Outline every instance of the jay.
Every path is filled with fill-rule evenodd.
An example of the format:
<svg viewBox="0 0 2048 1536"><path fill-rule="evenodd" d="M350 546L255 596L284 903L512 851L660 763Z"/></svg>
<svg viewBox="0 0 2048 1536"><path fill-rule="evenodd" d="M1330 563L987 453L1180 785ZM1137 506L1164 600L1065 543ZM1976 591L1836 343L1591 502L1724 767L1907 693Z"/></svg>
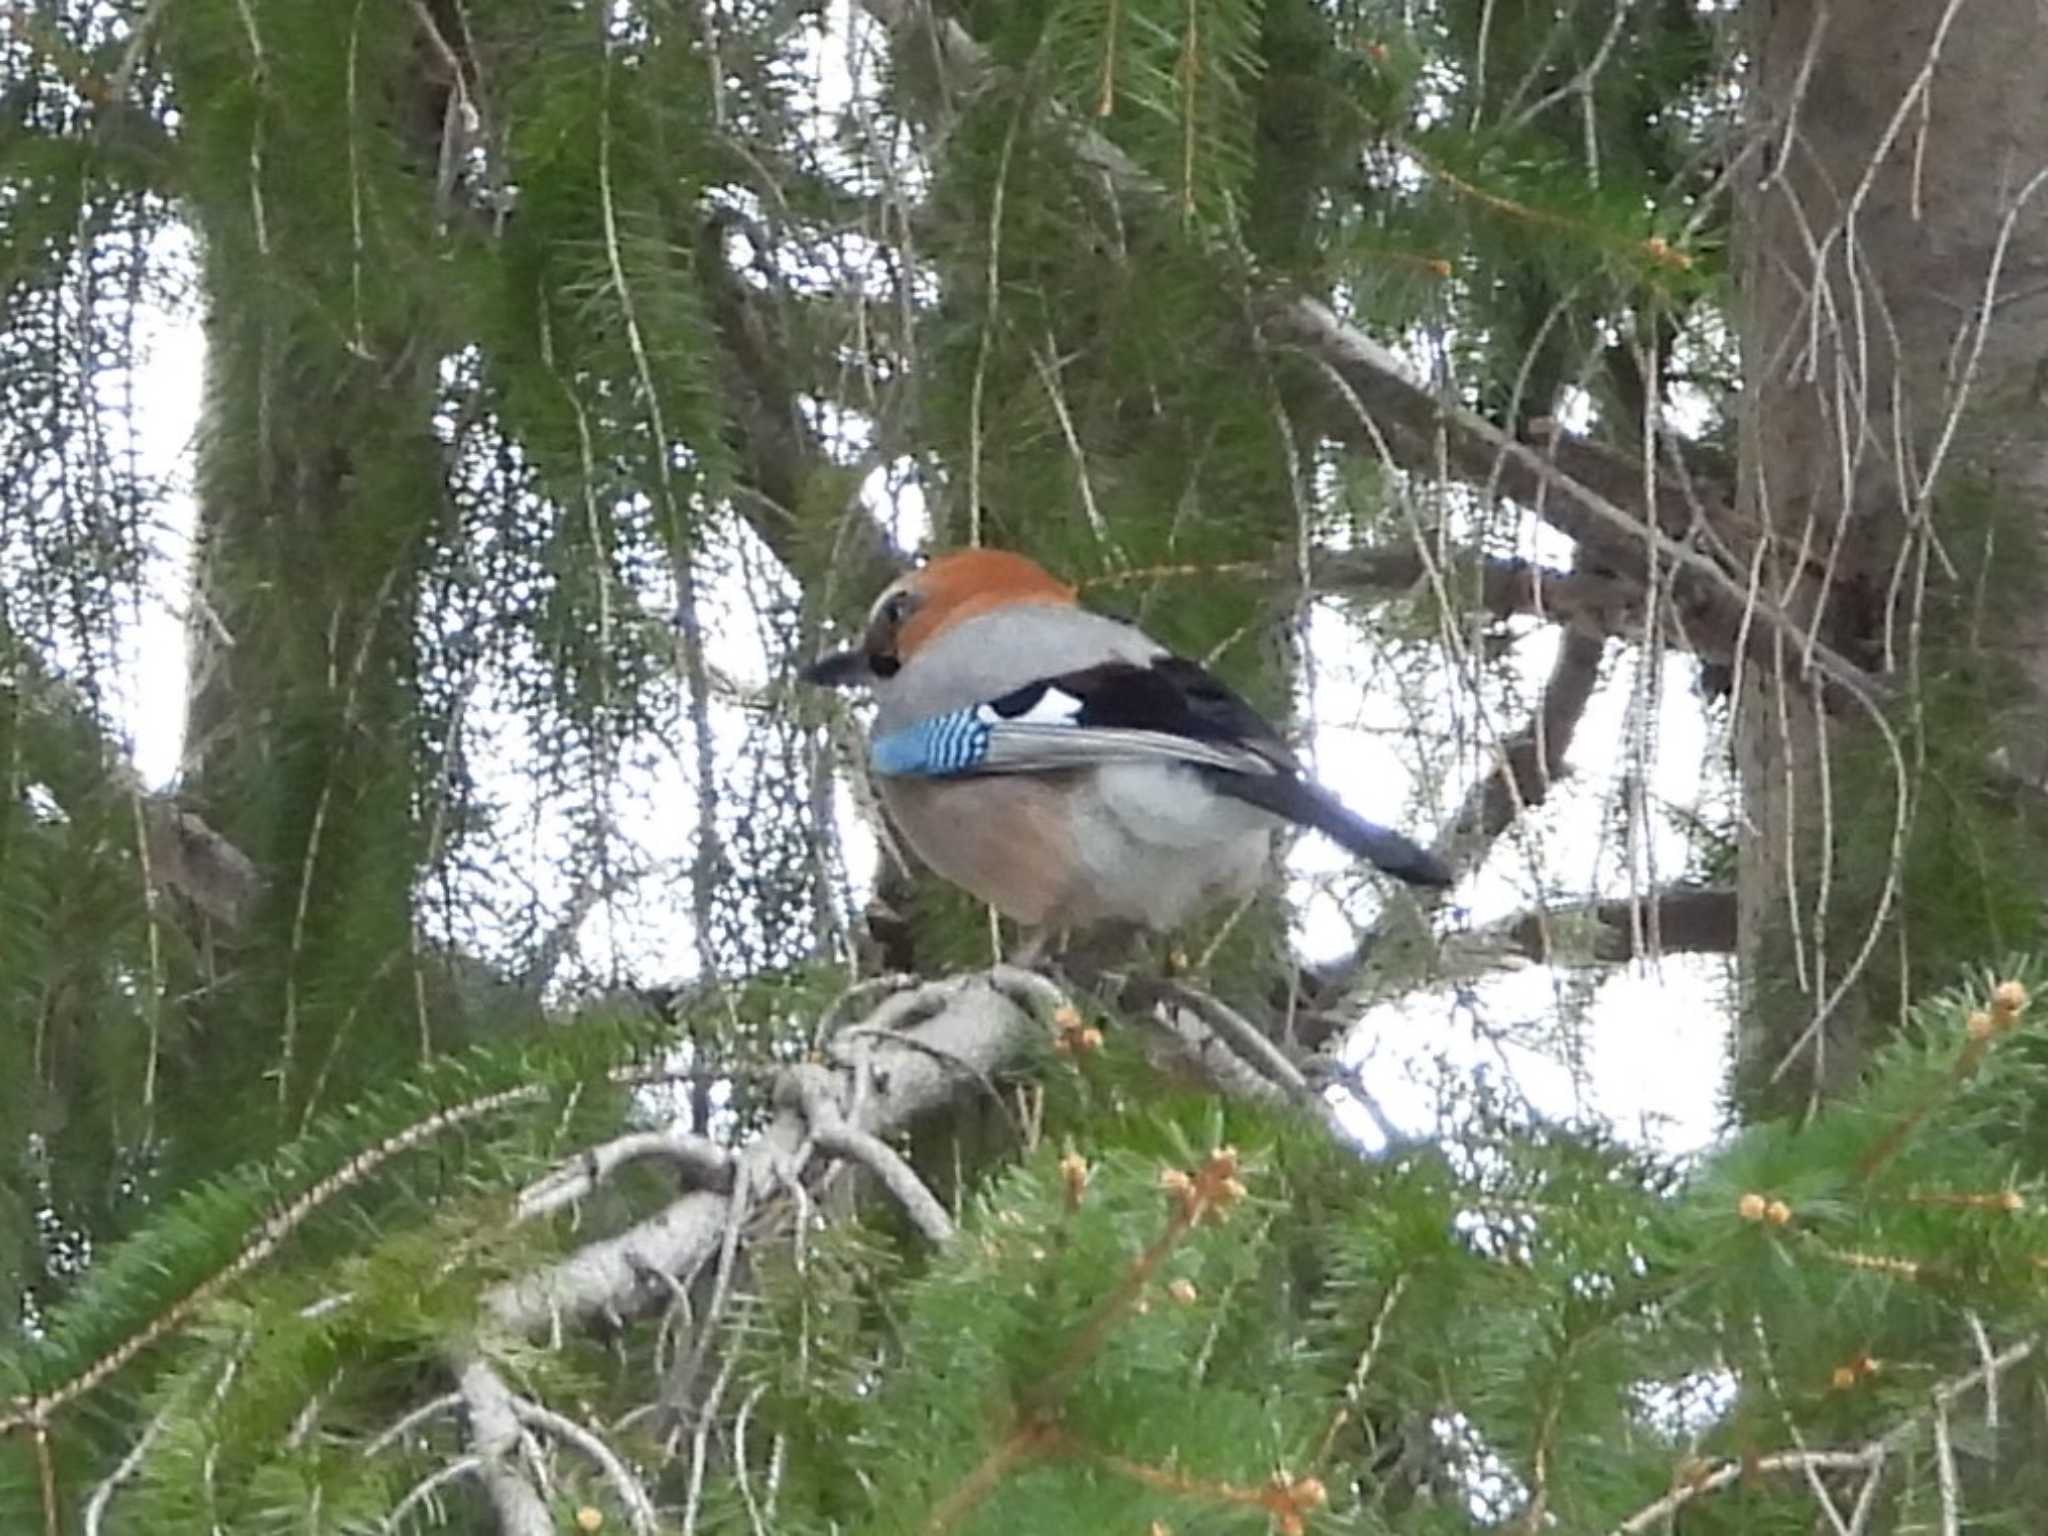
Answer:
<svg viewBox="0 0 2048 1536"><path fill-rule="evenodd" d="M804 674L814 684L871 687L878 707L870 738L870 764L885 808L908 843L935 871L1023 925L1066 930L1119 921L1159 930L1174 928L1200 908L1249 893L1265 872L1273 830L1283 821L1317 829L1381 870L1414 885L1443 887L1454 877L1440 860L1398 832L1364 820L1303 774L1299 760L1249 704L1200 665L1172 654L1133 626L1078 607L1074 590L1022 555L978 547L941 555L896 580L875 600L861 645L817 660Z"/></svg>

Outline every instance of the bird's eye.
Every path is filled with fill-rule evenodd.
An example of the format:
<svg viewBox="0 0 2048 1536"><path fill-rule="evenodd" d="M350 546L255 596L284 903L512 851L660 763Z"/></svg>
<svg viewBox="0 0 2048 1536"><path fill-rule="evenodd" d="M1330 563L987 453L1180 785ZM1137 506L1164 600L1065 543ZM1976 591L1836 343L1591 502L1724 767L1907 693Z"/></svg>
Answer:
<svg viewBox="0 0 2048 1536"><path fill-rule="evenodd" d="M886 597L879 608L879 618L890 627L900 626L909 616L915 605L913 595L907 591L896 591Z"/></svg>

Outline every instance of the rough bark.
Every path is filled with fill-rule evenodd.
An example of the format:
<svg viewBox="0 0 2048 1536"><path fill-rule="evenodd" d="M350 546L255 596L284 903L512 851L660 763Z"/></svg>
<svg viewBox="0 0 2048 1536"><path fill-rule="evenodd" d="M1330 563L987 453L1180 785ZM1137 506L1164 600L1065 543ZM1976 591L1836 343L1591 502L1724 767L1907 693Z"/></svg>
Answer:
<svg viewBox="0 0 2048 1536"><path fill-rule="evenodd" d="M2010 758L2041 737L2048 638L2037 604L1988 615L1980 607L2000 576L2030 564L2048 480L2036 381L2048 350L2048 101L2038 63L2048 52L2048 15L2028 0L1841 8L1810 0L1753 3L1752 111L1761 171L1742 178L1740 308L1746 379L1738 521L1763 531L1755 578L1760 599L1778 599L1816 639L1902 682L1903 701L1881 725L1868 710L1825 716L1785 680L1799 665L1798 645L1783 631L1750 634L1738 694L1737 744L1745 823L1739 906L1746 989L1739 1072L1753 1110L1805 1103L1848 1082L1917 976L1951 977L1986 946L1935 954L1910 920L1906 834L1922 800L1930 688L1951 676L1958 656L2010 670L2004 729Z"/></svg>

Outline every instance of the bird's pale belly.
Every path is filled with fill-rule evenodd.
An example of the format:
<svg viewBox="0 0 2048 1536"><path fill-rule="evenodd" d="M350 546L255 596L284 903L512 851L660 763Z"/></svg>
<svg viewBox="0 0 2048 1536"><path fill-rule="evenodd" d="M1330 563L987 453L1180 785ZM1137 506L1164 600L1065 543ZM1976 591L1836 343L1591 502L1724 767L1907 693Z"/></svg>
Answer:
<svg viewBox="0 0 2048 1536"><path fill-rule="evenodd" d="M934 870L1022 924L1072 929L1115 920L1161 929L1177 926L1202 907L1242 895L1255 887L1267 867L1272 819L1191 782L1179 770L1147 764L1068 774L913 781L882 779L882 799L907 842Z"/></svg>

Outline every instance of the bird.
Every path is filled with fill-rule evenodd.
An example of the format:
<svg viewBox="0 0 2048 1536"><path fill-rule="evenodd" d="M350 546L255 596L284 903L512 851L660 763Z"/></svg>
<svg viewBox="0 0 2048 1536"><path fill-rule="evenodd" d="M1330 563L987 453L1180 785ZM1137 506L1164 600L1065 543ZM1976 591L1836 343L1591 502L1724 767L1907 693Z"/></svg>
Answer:
<svg viewBox="0 0 2048 1536"><path fill-rule="evenodd" d="M818 657L802 674L818 686L869 688L877 705L869 736L869 764L881 801L906 843L938 874L1024 926L1043 932L1119 924L1170 932L1208 906L1248 895L1266 872L1274 832L1285 822L1315 829L1391 876L1418 887L1447 887L1455 877L1441 860L1401 833L1361 818L1311 778L1268 721L1204 666L1171 652L1131 624L1082 608L1074 588L1019 552L975 546L939 554L897 578L874 601L859 645Z"/></svg>

